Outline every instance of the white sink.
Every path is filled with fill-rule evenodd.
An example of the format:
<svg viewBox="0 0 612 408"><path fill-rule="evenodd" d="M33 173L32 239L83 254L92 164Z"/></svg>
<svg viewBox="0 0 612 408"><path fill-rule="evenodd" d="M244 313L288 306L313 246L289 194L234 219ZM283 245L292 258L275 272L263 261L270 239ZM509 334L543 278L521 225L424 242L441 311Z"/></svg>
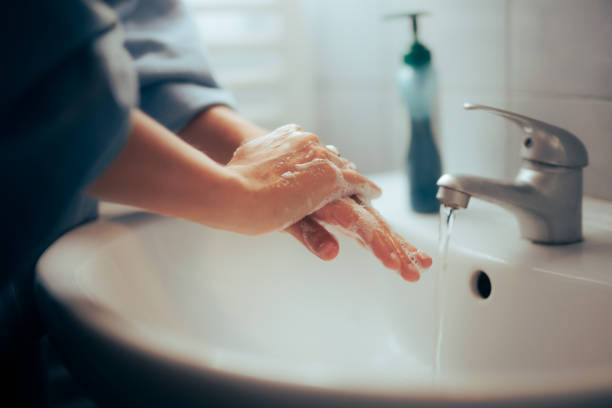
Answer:
<svg viewBox="0 0 612 408"><path fill-rule="evenodd" d="M332 262L319 261L285 233L253 238L210 229L183 221L136 213L106 219L81 227L63 237L46 252L38 264L38 300L50 335L76 376L99 398L113 405L180 406L215 404L311 406L556 406L611 405L612 392L612 203L585 198L584 243L558 247L540 246L521 240L513 216L474 198L468 209L458 213L450 248L440 376L433 376L435 322L438 215L421 216L407 211L404 182L399 173L374 177L385 192L375 205L402 235L434 257L434 265L415 285L405 282L355 243L341 238L341 254ZM489 298L483 300L474 284L478 270L486 273L493 287Z"/></svg>

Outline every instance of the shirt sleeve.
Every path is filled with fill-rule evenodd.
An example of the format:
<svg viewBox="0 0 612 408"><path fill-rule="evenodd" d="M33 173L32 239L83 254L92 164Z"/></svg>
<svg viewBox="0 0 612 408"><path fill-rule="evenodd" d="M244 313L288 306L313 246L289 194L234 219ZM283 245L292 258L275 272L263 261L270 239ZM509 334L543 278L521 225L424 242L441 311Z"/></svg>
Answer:
<svg viewBox="0 0 612 408"><path fill-rule="evenodd" d="M179 0L109 0L109 4L113 6L120 17L126 32L126 47L134 60L139 79L140 93L140 108L172 131L178 131L194 116L208 107L220 104L233 106L235 102L231 94L218 86L211 73L203 43L198 36L197 28L186 7Z"/></svg>
<svg viewBox="0 0 612 408"><path fill-rule="evenodd" d="M0 67L14 75L3 75L3 97L0 118L3 127L0 136L0 183L2 190L0 209L4 234L9 238L0 245L0 256L3 262L0 279L0 360L23 352L30 353L29 344L36 335L38 321L33 292L34 266L40 255L58 236L77 223L95 215L95 202L82 196L82 190L104 172L120 151L129 133L131 108L136 105L136 77L131 57L125 50L123 33L115 13L101 1L83 0L26 0L14 3L3 27L12 46L4 48L5 63Z"/></svg>

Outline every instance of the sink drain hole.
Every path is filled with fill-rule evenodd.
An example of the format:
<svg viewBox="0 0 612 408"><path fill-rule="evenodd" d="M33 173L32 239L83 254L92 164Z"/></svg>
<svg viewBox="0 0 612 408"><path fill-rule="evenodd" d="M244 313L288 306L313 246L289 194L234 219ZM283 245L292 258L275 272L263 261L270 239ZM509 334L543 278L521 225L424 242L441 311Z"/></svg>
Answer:
<svg viewBox="0 0 612 408"><path fill-rule="evenodd" d="M473 291L476 296L486 300L490 296L492 289L492 285L490 279L486 273L482 271L478 271L474 273L471 286Z"/></svg>

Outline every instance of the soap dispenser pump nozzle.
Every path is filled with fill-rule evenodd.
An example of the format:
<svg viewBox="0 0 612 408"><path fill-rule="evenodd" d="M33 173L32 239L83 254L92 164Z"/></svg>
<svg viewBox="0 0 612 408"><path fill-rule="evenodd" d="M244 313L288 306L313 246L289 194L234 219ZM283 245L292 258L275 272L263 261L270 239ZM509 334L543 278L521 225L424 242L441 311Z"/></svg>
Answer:
<svg viewBox="0 0 612 408"><path fill-rule="evenodd" d="M424 65L430 62L431 58L431 53L427 48L427 47L420 42L418 36L418 17L430 14L426 12L415 12L413 13L401 13L391 14L384 16L384 20L407 18L411 20L411 24L413 36L413 43L411 44L409 52L402 57L405 64L416 67Z"/></svg>

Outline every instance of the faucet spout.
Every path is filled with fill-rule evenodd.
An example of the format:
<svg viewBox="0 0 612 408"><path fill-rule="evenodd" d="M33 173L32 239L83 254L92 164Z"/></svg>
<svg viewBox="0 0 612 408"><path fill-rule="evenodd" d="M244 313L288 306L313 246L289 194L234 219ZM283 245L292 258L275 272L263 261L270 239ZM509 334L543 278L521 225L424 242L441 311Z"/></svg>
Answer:
<svg viewBox="0 0 612 408"><path fill-rule="evenodd" d="M521 152L522 164L514 182L498 181L481 177L445 174L437 182L439 188L437 197L443 205L455 208L466 208L472 196L498 205L510 211L517 219L522 237L537 243L548 244L567 244L582 241L582 168L588 164L588 155L585 147L577 137L568 131L529 117L489 106L467 104L463 106L469 110L484 110L503 117L517 124L524 134Z"/></svg>
<svg viewBox="0 0 612 408"><path fill-rule="evenodd" d="M467 208L470 198L473 197L496 204L508 210L516 217L522 237L537 243L552 244L564 244L582 241L581 204L581 169L566 169L544 168L535 164L526 164L513 182L508 182L473 176L444 174L437 182L439 188L437 197L443 205L455 208Z"/></svg>
<svg viewBox="0 0 612 408"><path fill-rule="evenodd" d="M471 196L488 201L509 209L516 207L525 207L529 206L529 201L535 201L540 198L532 186L526 183L522 183L518 181L511 183L499 181L481 177L460 175L453 175L445 174L439 179L437 183L439 187L437 198L445 205L455 208L467 208L468 203ZM535 203L531 206L536 206L540 203Z"/></svg>
<svg viewBox="0 0 612 408"><path fill-rule="evenodd" d="M471 196L466 193L444 185L441 185L439 181L438 182L439 188L436 197L442 205L455 209L463 209L467 208Z"/></svg>

